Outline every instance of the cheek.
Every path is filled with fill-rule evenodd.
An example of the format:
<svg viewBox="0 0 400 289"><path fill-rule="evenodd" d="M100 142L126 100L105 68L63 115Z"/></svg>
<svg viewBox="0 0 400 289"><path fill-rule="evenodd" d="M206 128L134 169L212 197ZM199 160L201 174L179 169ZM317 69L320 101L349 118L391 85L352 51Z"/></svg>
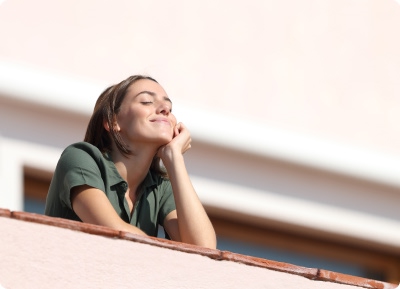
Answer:
<svg viewBox="0 0 400 289"><path fill-rule="evenodd" d="M171 119L172 121L173 127L175 127L177 123L176 117L173 115L171 115Z"/></svg>

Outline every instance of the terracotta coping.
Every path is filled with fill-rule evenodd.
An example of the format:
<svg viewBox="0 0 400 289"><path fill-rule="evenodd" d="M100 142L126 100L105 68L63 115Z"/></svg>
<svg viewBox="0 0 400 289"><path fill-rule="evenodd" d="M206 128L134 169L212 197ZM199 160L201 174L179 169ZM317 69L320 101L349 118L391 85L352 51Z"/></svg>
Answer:
<svg viewBox="0 0 400 289"><path fill-rule="evenodd" d="M397 288L398 285L380 281L373 280L315 268L307 268L286 263L269 260L215 249L210 249L194 245L163 239L138 235L131 233L120 231L102 226L90 224L59 218L51 217L39 214L17 211L12 211L0 208L0 217L6 217L23 221L38 223L87 233L102 236L127 240L188 253L198 254L212 259L236 262L252 266L262 267L267 269L301 276L313 280L331 282L348 285L356 286L364 288L391 289Z"/></svg>

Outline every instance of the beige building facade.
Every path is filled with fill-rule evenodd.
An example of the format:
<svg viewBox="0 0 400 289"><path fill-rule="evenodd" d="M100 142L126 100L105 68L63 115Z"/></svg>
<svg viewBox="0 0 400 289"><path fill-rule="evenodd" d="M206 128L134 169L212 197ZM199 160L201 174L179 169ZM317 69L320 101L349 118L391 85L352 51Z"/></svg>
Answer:
<svg viewBox="0 0 400 289"><path fill-rule="evenodd" d="M97 96L109 85L136 73L149 74L162 84L173 101L176 117L188 126L193 136L193 147L185 156L194 185L215 226L222 245L252 255L313 267L333 266L334 270L395 283L400 281L400 124L400 41L397 36L400 28L400 5L395 1L333 1L252 1L248 2L212 1L191 2L183 1L20 1L5 0L0 5L0 152L1 209L25 210L29 202L43 204L48 184L60 153L69 144L81 140Z"/></svg>

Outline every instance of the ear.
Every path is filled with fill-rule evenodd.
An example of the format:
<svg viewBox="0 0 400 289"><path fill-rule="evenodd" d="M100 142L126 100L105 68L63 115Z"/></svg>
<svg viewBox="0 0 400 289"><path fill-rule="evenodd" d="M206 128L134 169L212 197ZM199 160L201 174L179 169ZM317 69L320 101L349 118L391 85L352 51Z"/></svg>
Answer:
<svg viewBox="0 0 400 289"><path fill-rule="evenodd" d="M107 121L105 119L103 122L103 126L106 131L109 132L110 132L110 129Z"/></svg>
<svg viewBox="0 0 400 289"><path fill-rule="evenodd" d="M105 119L103 122L103 125L106 131L110 132L110 128L108 123ZM115 120L114 122L114 131L118 131L119 133L120 129L120 128L117 122Z"/></svg>

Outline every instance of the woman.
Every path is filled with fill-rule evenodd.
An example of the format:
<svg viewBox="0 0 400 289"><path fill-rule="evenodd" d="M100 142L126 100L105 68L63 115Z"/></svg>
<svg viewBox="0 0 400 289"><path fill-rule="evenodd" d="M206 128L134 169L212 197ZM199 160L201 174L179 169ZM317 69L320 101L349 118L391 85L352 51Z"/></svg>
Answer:
<svg viewBox="0 0 400 289"><path fill-rule="evenodd" d="M162 225L170 239L216 249L216 236L212 225L192 185L185 166L183 155L191 146L190 133L182 123L177 123L175 116L171 113L172 104L163 88L152 78L139 75L135 75L105 90L97 100L93 114L88 125L84 141L71 145L64 150L57 165L47 196L45 214L50 216L66 218L104 226L143 235L157 236L158 225ZM161 159L166 171L160 165Z"/></svg>

